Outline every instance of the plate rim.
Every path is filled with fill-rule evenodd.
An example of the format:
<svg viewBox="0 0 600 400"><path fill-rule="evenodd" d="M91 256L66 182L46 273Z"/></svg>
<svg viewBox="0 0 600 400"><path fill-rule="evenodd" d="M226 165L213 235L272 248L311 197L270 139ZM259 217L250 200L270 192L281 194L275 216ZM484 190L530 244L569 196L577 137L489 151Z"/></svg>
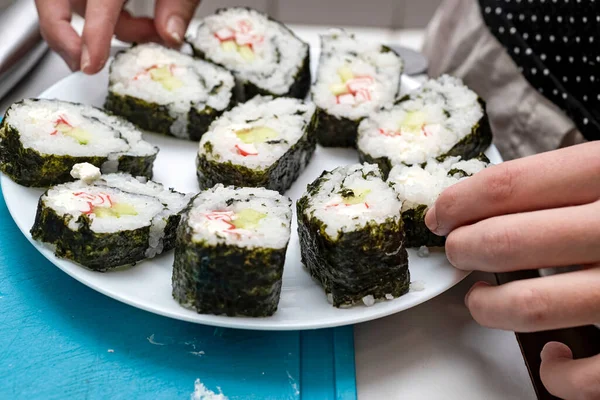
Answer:
<svg viewBox="0 0 600 400"><path fill-rule="evenodd" d="M178 314L165 310L156 308L134 299L128 298L120 293L108 290L89 279L83 274L77 274L62 265L64 263L71 263L80 268L84 268L68 260L56 257L51 249L46 245L36 242L31 236L29 227L22 226L14 216L18 213L13 208L10 202L6 201L7 195L11 196L8 190L8 185L18 185L4 174L0 172L0 184L6 205L11 217L21 232L37 251L41 253L49 262L72 278L90 288L108 297L130 306L138 308L151 313L178 320L217 327L249 330L282 331L321 329L357 324L382 318L416 307L438 296L454 287L468 276L471 272L457 270L452 283L428 292L426 296L418 299L416 304L395 308L383 308L375 312L361 314L343 319L336 318L329 321L321 321L317 323L308 323L300 321L280 322L267 322L269 317L263 318L231 317L206 314ZM84 74L80 72L75 72L58 81L38 95L38 98L54 98L48 95L67 81ZM401 79L414 85L421 85L416 79L403 74ZM493 145L487 150L493 152L497 160L502 160L497 148Z"/></svg>

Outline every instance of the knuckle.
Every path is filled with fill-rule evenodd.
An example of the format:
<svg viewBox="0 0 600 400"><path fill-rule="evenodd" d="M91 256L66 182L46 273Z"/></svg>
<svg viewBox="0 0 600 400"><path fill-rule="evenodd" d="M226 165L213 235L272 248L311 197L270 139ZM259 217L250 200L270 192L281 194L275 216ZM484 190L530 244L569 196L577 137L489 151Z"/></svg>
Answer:
<svg viewBox="0 0 600 400"><path fill-rule="evenodd" d="M499 165L494 168L493 172L487 178L486 187L486 191L488 194L489 200L493 202L500 203L510 199L514 192L515 179L518 174L518 169L517 171L513 168L508 167L504 165Z"/></svg>
<svg viewBox="0 0 600 400"><path fill-rule="evenodd" d="M481 246L477 246L482 250L484 256L482 261L491 264L489 265L499 267L505 264L508 259L515 251L515 243L518 243L517 233L514 229L510 229L505 227L498 227L500 228L491 229L484 232L481 237Z"/></svg>
<svg viewBox="0 0 600 400"><path fill-rule="evenodd" d="M510 303L516 319L516 331L528 331L539 330L541 325L546 321L549 315L549 302L546 296L540 291L530 288L520 290L512 296Z"/></svg>

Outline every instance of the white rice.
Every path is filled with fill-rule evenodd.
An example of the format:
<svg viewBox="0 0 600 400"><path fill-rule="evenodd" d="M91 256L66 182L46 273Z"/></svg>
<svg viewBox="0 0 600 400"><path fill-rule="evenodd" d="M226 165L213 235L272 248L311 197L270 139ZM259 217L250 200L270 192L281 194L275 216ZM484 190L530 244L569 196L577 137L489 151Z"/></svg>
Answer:
<svg viewBox="0 0 600 400"><path fill-rule="evenodd" d="M162 253L164 246L163 241L165 234L165 229L168 222L168 218L178 213L186 207L193 196L189 194L184 195L169 189L165 189L162 184L157 183L153 181L148 181L142 177L135 178L127 174L114 174L104 175L101 180L96 181L96 185L113 187L125 192L134 193L155 198L160 201L165 208L153 217L150 229L149 246L146 252L146 257L150 258Z"/></svg>
<svg viewBox="0 0 600 400"><path fill-rule="evenodd" d="M281 249L286 247L290 238L290 230L292 213L291 208L291 200L274 191L261 188L241 188L227 187L220 184L199 194L194 201L188 216L187 221L193 233L191 240L213 246L223 244L249 248L262 248ZM234 222L242 211L250 209L263 215L255 227L239 228L228 230L224 229L223 220L212 218L217 212L230 222Z"/></svg>
<svg viewBox="0 0 600 400"><path fill-rule="evenodd" d="M401 73L403 69L403 61L398 55L392 52L383 52L381 44L375 42L359 40L342 30L331 30L328 34L321 36L321 57L316 82L312 88L312 98L319 108L326 110L328 114L348 118L354 120L365 117L370 113L384 105L393 103L399 90ZM349 67L355 76L368 76L374 80L366 88L370 93L371 101L359 101L357 96L354 104L338 103L338 98L331 92L331 86L337 84L344 84L338 72L344 66Z"/></svg>
<svg viewBox="0 0 600 400"><path fill-rule="evenodd" d="M457 183L462 179L466 179L465 175L469 176L479 172L489 166L485 162L475 159L465 161L461 161L460 157L450 157L441 163L433 159L427 161L427 165L424 168L418 165L408 166L401 164L394 167L390 172L388 180L402 201L404 201L403 210L414 208L420 205L425 205L430 208L435 202L443 190ZM449 176L450 170L462 170L465 174L456 174Z"/></svg>
<svg viewBox="0 0 600 400"><path fill-rule="evenodd" d="M130 96L151 103L168 107L170 116L176 119L175 123L171 125L171 134L180 137L187 137L188 113L192 107L199 111L203 110L207 106L219 111L226 109L230 103L235 83L232 74L223 68L208 62L199 60L175 50L169 49L159 45L150 43L133 47L117 55L111 65L109 91L124 96ZM169 89L160 82L152 79L151 74L147 71L157 67L168 67L175 79L180 81L181 86Z"/></svg>
<svg viewBox="0 0 600 400"><path fill-rule="evenodd" d="M42 154L67 155L76 157L89 156L107 156L115 160L114 169L118 168L118 159L120 155L145 156L156 154L158 149L142 139L142 133L130 123L120 118L108 115L101 110L90 106L56 100L36 99L27 99L12 106L7 115L8 123L19 132L21 142L24 148L31 148ZM86 132L87 144L82 144L75 138L57 131L57 124L60 120Z"/></svg>
<svg viewBox="0 0 600 400"><path fill-rule="evenodd" d="M404 163L409 165L422 163L429 159L445 154L461 140L471 133L473 128L484 115L484 111L478 100L478 96L459 79L445 75L435 80L429 80L420 88L410 94L410 98L392 107L387 107L363 120L359 125L357 145L359 150L374 158L387 157L393 165ZM405 121L411 121L408 126Z"/></svg>
<svg viewBox="0 0 600 400"><path fill-rule="evenodd" d="M243 165L252 169L266 169L276 162L294 145L302 138L315 112L314 104L291 98L277 98L257 96L251 100L236 107L225 113L210 126L209 131L203 135L199 145L199 153L205 156L208 160L220 162L231 162L237 165ZM272 129L278 136L265 141L261 141L249 144L242 141L236 133L242 130L255 128L264 127ZM209 143L211 151L206 150Z"/></svg>
<svg viewBox="0 0 600 400"><path fill-rule="evenodd" d="M380 172L376 165L364 164L355 164L349 166L337 168L325 175L326 180L322 183L317 193L310 200L309 206L304 211L309 218L316 218L326 225L325 233L335 240L341 232L351 232L362 228L371 223L380 224L391 218L395 220L399 220L402 204L395 192L382 180ZM356 193L363 193L362 202L351 205L344 204L344 200L340 193L344 189L349 189Z"/></svg>
<svg viewBox="0 0 600 400"><path fill-rule="evenodd" d="M91 220L90 229L97 233L115 233L128 230L133 230L149 226L150 230L146 257L153 257L162 252L164 248L164 237L169 218L177 214L189 203L191 196L165 189L161 184L141 178L135 178L127 174L120 173L104 175L90 183L82 180L52 187L42 198L46 207L50 207L60 216L70 216L67 226L72 230L76 231L82 226L78 219L85 213ZM111 208L115 204L127 204L135 210L136 215L121 215L117 218L99 216L90 211L91 205ZM73 173L87 169L85 164L76 164L73 168Z"/></svg>
<svg viewBox="0 0 600 400"><path fill-rule="evenodd" d="M164 207L160 201L156 198L128 193L108 187L98 187L88 185L80 181L56 186L48 190L47 194L43 198L44 204L52 209L61 217L68 215L73 216L68 227L73 230L77 230L80 226L76 222L78 218L90 209L89 202L91 201L95 205L100 205L108 207L110 203L128 204L134 208L138 215L123 215L119 218L102 218L93 213L87 214L91 220L90 229L97 233L113 233L121 231L137 229L151 225L154 216L163 211Z"/></svg>
<svg viewBox="0 0 600 400"><path fill-rule="evenodd" d="M285 95L294 83L305 58L308 57L308 45L299 39L283 25L270 19L265 15L252 9L233 7L221 11L204 19L200 25L195 37L191 40L194 47L204 53L206 58L233 71L237 78L243 81L248 81L269 92L278 95ZM230 30L235 32L236 40L239 44L248 39L252 40L255 57L252 61L245 60L238 51L224 51L216 35L223 30ZM243 34L240 30L240 22L249 23L249 31ZM251 38L263 38L255 41Z"/></svg>
<svg viewBox="0 0 600 400"><path fill-rule="evenodd" d="M142 177L132 177L130 174L119 173L103 175L99 181L94 183L99 186L104 185L118 189L123 191L157 198L162 204L174 214L180 211L187 206L193 195L189 194L183 195L170 189L166 189L162 184L152 181L148 181Z"/></svg>
<svg viewBox="0 0 600 400"><path fill-rule="evenodd" d="M100 169L93 165L89 163L80 163L73 166L70 174L74 178L82 181L87 184L90 184L99 179L101 175Z"/></svg>

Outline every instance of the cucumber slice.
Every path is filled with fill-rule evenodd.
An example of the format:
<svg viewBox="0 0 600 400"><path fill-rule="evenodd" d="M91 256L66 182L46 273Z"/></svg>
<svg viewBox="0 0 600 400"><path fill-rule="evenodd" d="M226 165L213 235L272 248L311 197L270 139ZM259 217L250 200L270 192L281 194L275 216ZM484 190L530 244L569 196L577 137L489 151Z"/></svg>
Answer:
<svg viewBox="0 0 600 400"><path fill-rule="evenodd" d="M372 191L369 189L362 189L350 189L342 193L343 200L345 205L351 205L360 204L365 202L366 196Z"/></svg>
<svg viewBox="0 0 600 400"><path fill-rule="evenodd" d="M177 78L174 77L168 65L163 67L155 68L150 71L151 79L157 82L161 83L164 88L170 91L177 89L183 86L183 82Z"/></svg>
<svg viewBox="0 0 600 400"><path fill-rule="evenodd" d="M336 96L348 93L348 89L346 84L340 83L336 84L333 84L329 87L332 94Z"/></svg>
<svg viewBox="0 0 600 400"><path fill-rule="evenodd" d="M266 217L266 214L248 208L241 211L237 213L237 218L232 222L234 226L238 229L252 229L258 226L260 220Z"/></svg>
<svg viewBox="0 0 600 400"><path fill-rule="evenodd" d="M262 143L267 141L278 137L278 133L274 130L268 127L253 127L255 128L244 129L236 131L236 135L244 144Z"/></svg>
<svg viewBox="0 0 600 400"><path fill-rule="evenodd" d="M67 124L61 123L56 125L56 130L62 133L63 135L68 136L73 138L83 145L87 145L92 138L92 135L88 132L78 127L73 127Z"/></svg>
<svg viewBox="0 0 600 400"><path fill-rule="evenodd" d="M345 66L339 68L337 72L339 76L344 83L354 78L354 74L349 66L345 65Z"/></svg>
<svg viewBox="0 0 600 400"><path fill-rule="evenodd" d="M427 114L422 111L411 111L413 112L408 112L402 121L400 125L400 132L421 132L423 126L427 124Z"/></svg>
<svg viewBox="0 0 600 400"><path fill-rule="evenodd" d="M255 54L251 47L249 45L239 46L238 50L240 54L244 60L249 61L253 61L255 58Z"/></svg>
<svg viewBox="0 0 600 400"><path fill-rule="evenodd" d="M235 41L233 40L226 40L221 43L221 48L226 52L231 52L238 51L238 47Z"/></svg>
<svg viewBox="0 0 600 400"><path fill-rule="evenodd" d="M116 203L109 207L94 207L94 214L99 218L119 218L127 215L132 216L139 215L135 209L132 205L125 203Z"/></svg>

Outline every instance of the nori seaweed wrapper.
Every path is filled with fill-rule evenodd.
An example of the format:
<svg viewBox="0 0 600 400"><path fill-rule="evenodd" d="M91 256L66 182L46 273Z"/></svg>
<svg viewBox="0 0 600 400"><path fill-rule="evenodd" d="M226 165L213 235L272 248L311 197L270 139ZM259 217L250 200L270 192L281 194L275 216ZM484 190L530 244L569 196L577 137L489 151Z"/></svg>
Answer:
<svg viewBox="0 0 600 400"><path fill-rule="evenodd" d="M378 166L382 173L384 179L387 179L389 173L393 167L389 158L383 157L375 158L359 149L358 148L359 162L363 163L374 164Z"/></svg>
<svg viewBox="0 0 600 400"><path fill-rule="evenodd" d="M348 306L361 301L366 296L371 295L376 299L385 299L389 293L395 298L408 292L410 283L410 274L408 268L408 255L404 245L405 238L402 220L391 216L382 224L368 223L363 228L350 232L338 232L338 237L332 238L326 232L326 225L315 217L309 217L304 212L309 206L311 194L317 192L322 177L308 187L308 195L303 196L297 203L298 231L300 240L302 261L310 273L324 288L327 294L331 294L334 307Z"/></svg>
<svg viewBox="0 0 600 400"><path fill-rule="evenodd" d="M80 228L76 231L70 229L67 225L72 217L68 215L63 217L59 216L52 208L44 206L43 195L39 202L35 220L31 232L33 239L54 245L56 256L72 260L94 271L103 272L125 265L131 265L146 258L145 254L148 247L148 242L150 234L150 226L113 233L97 233L90 230L91 221L89 217L83 214L79 217L77 222L81 224Z"/></svg>
<svg viewBox="0 0 600 400"><path fill-rule="evenodd" d="M141 99L126 95L122 95L109 91L104 107L115 114L123 117L142 129L175 137L181 137L173 134L170 127L176 122L176 118L171 115L169 111L168 106L151 103ZM208 106L201 110L192 107L188 113L187 134L187 139L194 141L199 141L202 136L208 129L211 123L227 109L219 111ZM227 110L234 104L233 97Z"/></svg>
<svg viewBox="0 0 600 400"><path fill-rule="evenodd" d="M442 162L446 157L459 156L464 160L466 160L477 157L488 149L492 143L493 139L493 135L488 115L486 111L486 105L484 101L478 98L478 101L482 108L484 116L472 128L471 133L456 144L446 153L436 158Z"/></svg>
<svg viewBox="0 0 600 400"><path fill-rule="evenodd" d="M306 44L307 48L306 54L301 63L300 68L295 72L293 82L285 93L275 93L248 80L241 78L234 70L207 57L204 51L194 46L193 40L185 39L192 49L192 53L196 57L216 64L231 71L234 75L238 88L237 97L238 101L243 102L249 100L258 95L264 96L281 97L292 97L300 99L305 99L310 89L311 83L310 58L310 52L306 43L299 38L295 33L282 23L259 11L269 20L281 26L293 37ZM215 14L219 14L231 9L243 9L257 11L249 7L229 7L227 8L221 8L216 10Z"/></svg>
<svg viewBox="0 0 600 400"><path fill-rule="evenodd" d="M315 130L318 125L316 116L314 115L307 125L303 136L279 159L268 168L264 170L252 169L245 166L234 164L230 161L226 162L220 162L208 159L205 154L199 154L196 161L198 182L201 190L208 189L219 183L229 186L248 187L262 187L284 193L295 181L308 164L316 148L316 139ZM210 141L205 144L205 151L210 152Z"/></svg>
<svg viewBox="0 0 600 400"><path fill-rule="evenodd" d="M32 148L25 148L21 142L19 132L8 123L9 108L0 128L0 170L20 185L32 187L46 187L75 180L70 175L71 168L78 163L90 163L101 169L105 162L110 162L108 156L79 156L44 154ZM119 154L115 160L118 164L118 171L129 173L134 176L142 176L152 180L153 173L153 164L158 154L154 153L146 156L136 156L124 154ZM20 103L15 103L16 107Z"/></svg>
<svg viewBox="0 0 600 400"><path fill-rule="evenodd" d="M283 270L287 246L281 249L255 248L247 248L224 244L210 245L192 240L192 232L187 222L187 215L184 215L177 231L172 280L174 299L184 306L193 308L199 313L234 316L263 317L273 315L277 309L281 290Z"/></svg>
<svg viewBox="0 0 600 400"><path fill-rule="evenodd" d="M436 235L429 230L425 224L424 218L428 209L427 205L419 205L401 212L402 218L404 225L404 229L406 236L406 247L411 248L417 248L422 246L433 247L441 247L445 245L446 237Z"/></svg>
<svg viewBox="0 0 600 400"><path fill-rule="evenodd" d="M361 119L354 120L343 117L338 117L327 113L327 111L320 108L317 108L318 127L316 133L319 144L325 147L356 147L357 130Z"/></svg>
<svg viewBox="0 0 600 400"><path fill-rule="evenodd" d="M242 101L247 101L258 95L278 97L292 97L300 99L305 99L310 88L311 81L310 64L310 53L308 52L302 63L302 67L296 74L294 77L294 82L286 93L282 94L277 94L262 88L251 82L246 80L242 81L236 75L236 81L241 87L241 94L238 94ZM195 54L197 53L198 57L203 58L201 51L195 49Z"/></svg>

